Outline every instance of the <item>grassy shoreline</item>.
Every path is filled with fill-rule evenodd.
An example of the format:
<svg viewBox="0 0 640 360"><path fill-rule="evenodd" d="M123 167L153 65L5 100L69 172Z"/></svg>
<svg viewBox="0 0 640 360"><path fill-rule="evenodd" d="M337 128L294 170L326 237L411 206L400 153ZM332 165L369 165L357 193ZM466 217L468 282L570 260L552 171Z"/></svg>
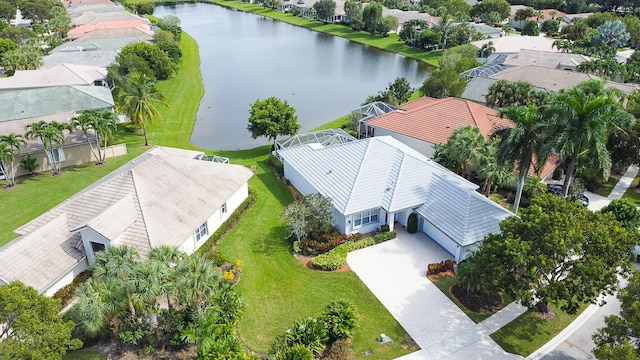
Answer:
<svg viewBox="0 0 640 360"><path fill-rule="evenodd" d="M236 0L202 0L198 1L188 0L132 0L131 3L153 3L157 4L168 3L189 3L200 2L216 4L229 8L259 15L285 22L292 25L306 28L315 31L321 32L340 37L362 44L368 45L383 50L395 53L424 62L434 67L438 67L438 59L441 57L442 51L432 51L428 52L415 48L404 45L399 38L397 34L390 34L386 38L380 35L372 36L367 32L354 30L347 26L336 24L327 24L320 21L293 16L292 14L281 12L255 4L246 3Z"/></svg>

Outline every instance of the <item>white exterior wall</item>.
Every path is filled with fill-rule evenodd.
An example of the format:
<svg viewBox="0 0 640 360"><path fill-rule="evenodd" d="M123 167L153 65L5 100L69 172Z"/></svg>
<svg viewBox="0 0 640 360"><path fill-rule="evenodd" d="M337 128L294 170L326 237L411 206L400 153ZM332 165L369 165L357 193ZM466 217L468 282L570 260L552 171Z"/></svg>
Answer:
<svg viewBox="0 0 640 360"><path fill-rule="evenodd" d="M459 245L443 232L430 222L424 218L422 231L439 244L446 250L453 255L456 262L460 262L460 252L461 250Z"/></svg>
<svg viewBox="0 0 640 360"><path fill-rule="evenodd" d="M85 228L80 231L81 236L83 241L83 244L89 265L94 263L94 253L90 242L99 243L105 245L105 248L110 246L111 241L98 233L89 228Z"/></svg>
<svg viewBox="0 0 640 360"><path fill-rule="evenodd" d="M347 220L346 231L344 233L348 235L354 233L359 233L363 234L376 231L383 224L384 218L382 218L384 212L380 207L378 210L378 221L360 226L355 228L353 224L353 219L355 214L344 216Z"/></svg>
<svg viewBox="0 0 640 360"><path fill-rule="evenodd" d="M384 129L375 127L374 136L391 136L401 142L419 152L429 158L433 158L434 151L433 144L425 141L414 138Z"/></svg>
<svg viewBox="0 0 640 360"><path fill-rule="evenodd" d="M195 232L201 224L198 224L198 227L194 228L193 231L188 238L184 241L180 247L180 249L188 254L192 253L205 243L208 239L231 215L248 196L248 184L244 183L226 202L226 212L221 215L220 208L215 209L214 213L206 220L208 233L207 235L196 242L195 237Z"/></svg>
<svg viewBox="0 0 640 360"><path fill-rule="evenodd" d="M289 165L286 160L283 161L285 178L289 180L300 193L305 196L312 194L317 193L317 190L302 177L293 167Z"/></svg>
<svg viewBox="0 0 640 360"><path fill-rule="evenodd" d="M350 225L347 221L347 218L342 214L334 208L333 207L333 211L334 225L338 231L344 234L348 234L349 226Z"/></svg>
<svg viewBox="0 0 640 360"><path fill-rule="evenodd" d="M63 275L50 285L42 291L46 296L51 297L60 289L67 285L71 284L74 278L84 271L88 269L88 265L87 258L83 257L79 262Z"/></svg>

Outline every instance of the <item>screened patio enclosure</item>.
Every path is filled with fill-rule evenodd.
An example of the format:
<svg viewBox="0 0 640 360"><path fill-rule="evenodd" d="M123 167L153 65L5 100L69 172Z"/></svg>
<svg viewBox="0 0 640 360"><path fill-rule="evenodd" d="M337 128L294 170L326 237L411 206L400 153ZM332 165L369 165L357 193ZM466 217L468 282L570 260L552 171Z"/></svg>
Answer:
<svg viewBox="0 0 640 360"><path fill-rule="evenodd" d="M316 146L327 147L342 144L357 140L357 139L341 129L326 129L318 131L300 134L289 137L276 140L274 154L278 159L282 160L278 153L281 150L308 144L319 144Z"/></svg>
<svg viewBox="0 0 640 360"><path fill-rule="evenodd" d="M370 137L365 123L366 121L398 109L397 107L380 101L376 101L362 106L351 111L351 126L353 130L358 131L359 138L365 138Z"/></svg>

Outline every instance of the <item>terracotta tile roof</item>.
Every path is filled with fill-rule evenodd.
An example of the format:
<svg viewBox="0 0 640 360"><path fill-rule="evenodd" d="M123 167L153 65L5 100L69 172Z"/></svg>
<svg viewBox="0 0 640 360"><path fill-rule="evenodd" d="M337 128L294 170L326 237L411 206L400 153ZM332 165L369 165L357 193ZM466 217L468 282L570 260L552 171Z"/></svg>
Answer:
<svg viewBox="0 0 640 360"><path fill-rule="evenodd" d="M87 33L98 30L114 29L129 28L135 28L147 30L150 30L150 25L140 20L131 20L127 21L122 21L102 22L94 24L90 24L79 26L68 31L67 36L75 35L79 35Z"/></svg>
<svg viewBox="0 0 640 360"><path fill-rule="evenodd" d="M367 121L367 125L387 130L434 144L445 143L455 129L465 125L477 126L485 137L489 137L495 128L502 127L510 127L514 125L507 119L499 118L498 111L464 99L454 98L435 99L424 97L403 105L397 110Z"/></svg>

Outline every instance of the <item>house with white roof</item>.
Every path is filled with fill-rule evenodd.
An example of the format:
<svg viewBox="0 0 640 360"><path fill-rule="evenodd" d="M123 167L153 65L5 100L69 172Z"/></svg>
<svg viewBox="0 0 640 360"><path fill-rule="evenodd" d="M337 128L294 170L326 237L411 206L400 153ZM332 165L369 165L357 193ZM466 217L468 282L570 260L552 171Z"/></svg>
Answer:
<svg viewBox="0 0 640 360"><path fill-rule="evenodd" d="M0 285L18 280L49 296L72 281L75 276L86 269L93 261L95 252L112 245L125 245L135 248L144 258L153 247L162 245L175 246L188 253L193 253L208 239L248 196L247 180L254 174L244 166L202 160L203 152L161 147L155 147L15 231L20 236L0 248Z"/></svg>
<svg viewBox="0 0 640 360"><path fill-rule="evenodd" d="M409 215L415 212L418 216L420 229L453 255L456 261L462 261L472 253L487 234L500 232L499 222L513 214L475 191L479 187L461 177L390 136L382 136L347 142L331 146L324 146L318 143L306 144L278 150L278 156L283 160L285 177L304 195L319 193L332 199L334 226L341 232L346 234L371 232L387 224L392 231L396 225L406 226Z"/></svg>

